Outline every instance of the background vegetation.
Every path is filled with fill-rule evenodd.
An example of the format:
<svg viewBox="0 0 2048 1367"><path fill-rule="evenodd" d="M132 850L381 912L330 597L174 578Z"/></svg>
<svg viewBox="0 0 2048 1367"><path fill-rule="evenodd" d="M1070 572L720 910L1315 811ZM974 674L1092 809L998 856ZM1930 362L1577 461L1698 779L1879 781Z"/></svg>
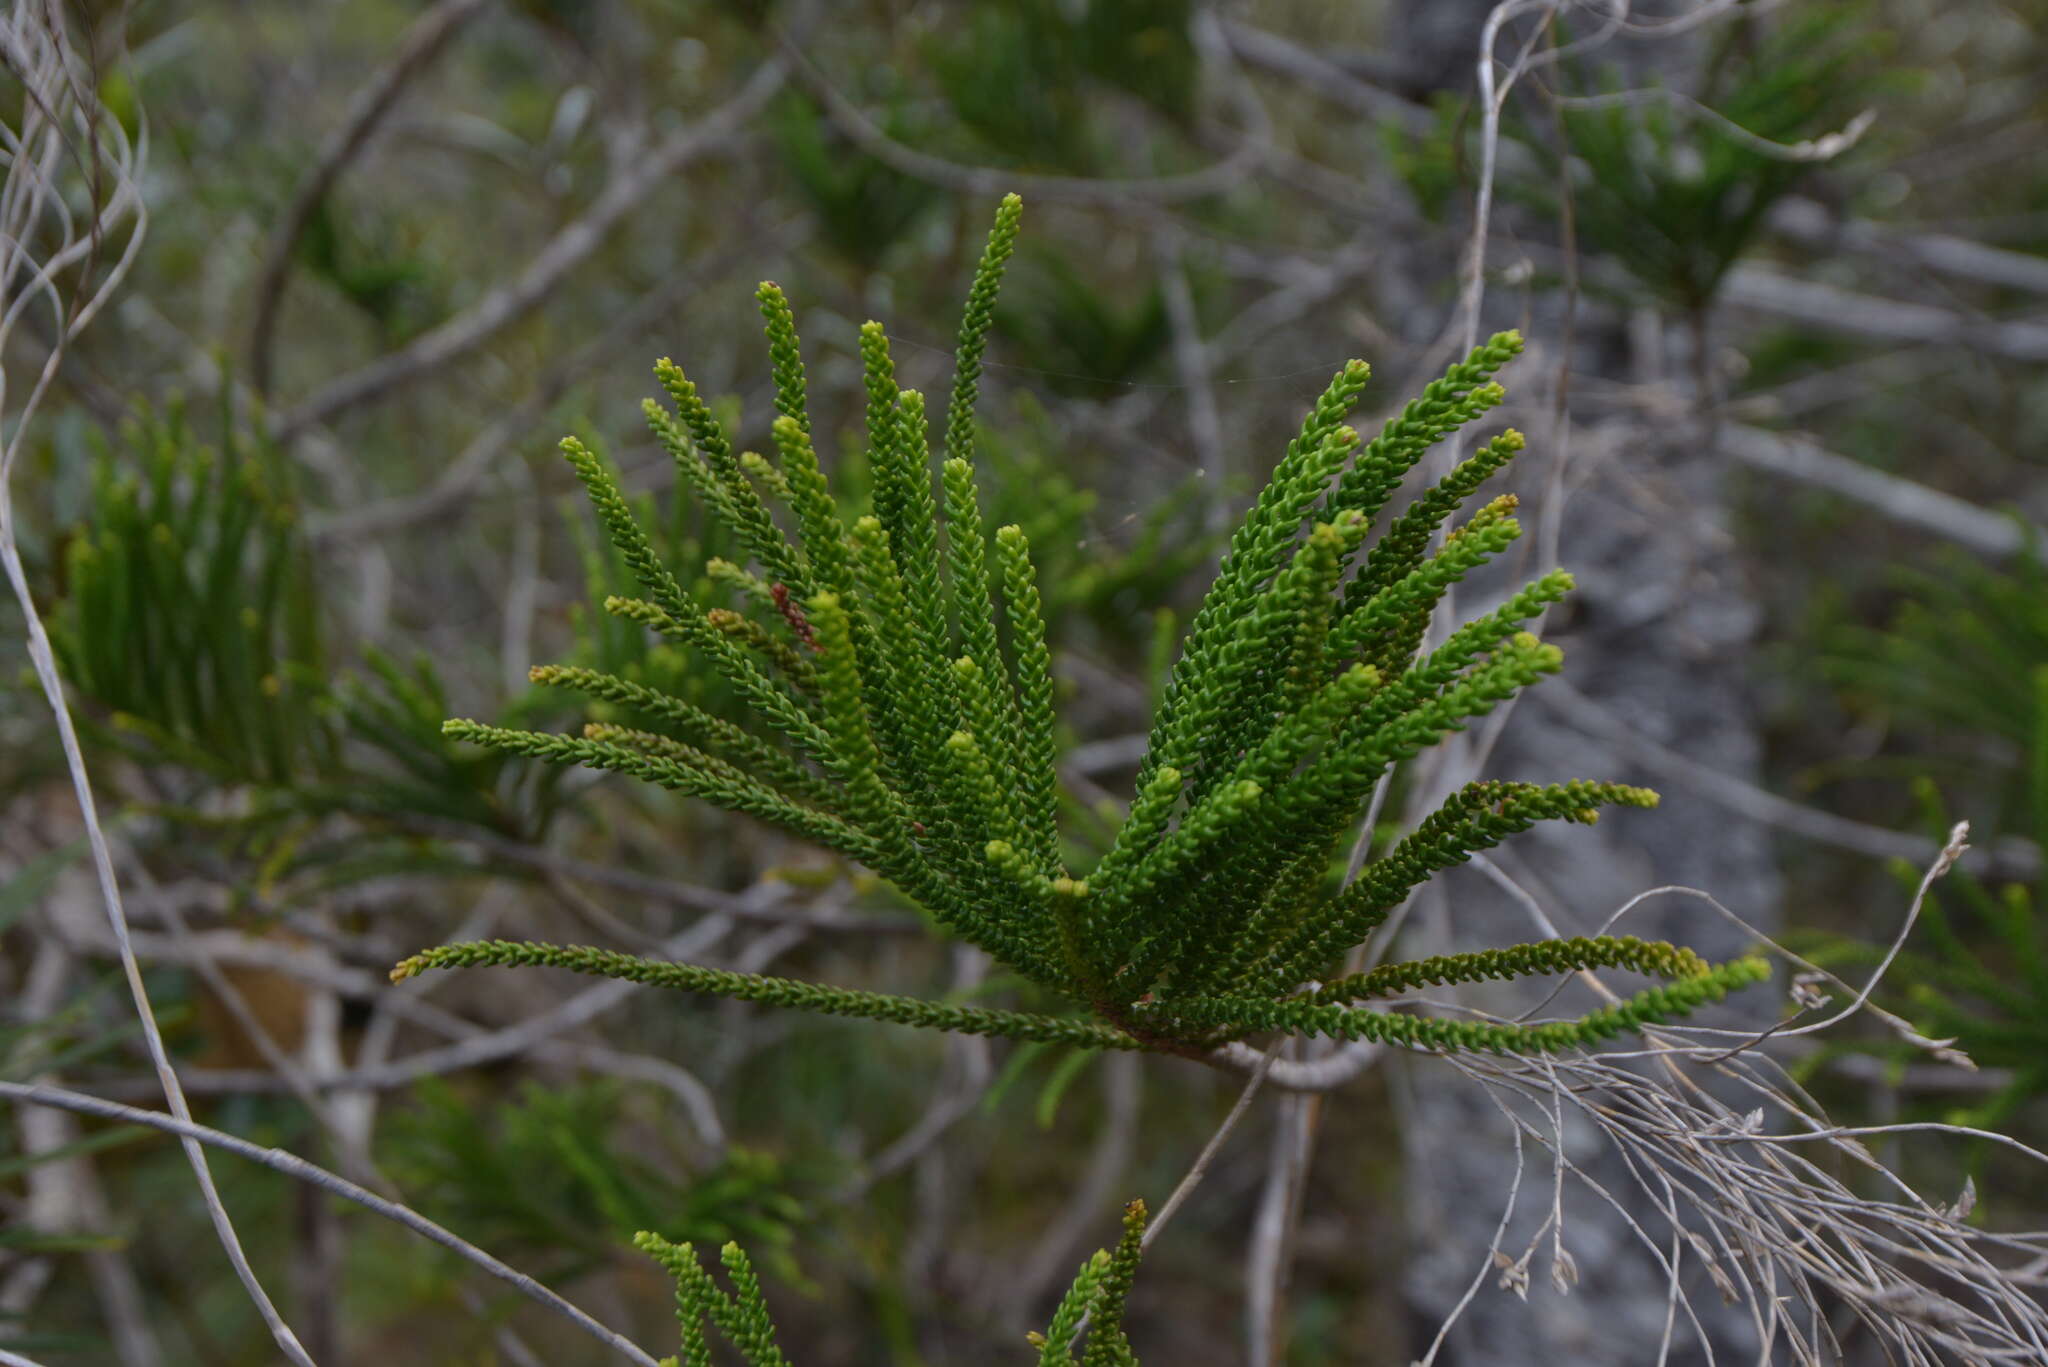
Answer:
<svg viewBox="0 0 2048 1367"><path fill-rule="evenodd" d="M861 871L700 803L449 742L448 715L560 730L584 713L527 671L560 659L644 680L736 717L723 686L594 605L632 587L554 447L574 431L616 467L674 565L743 555L687 495L640 418L655 356L681 360L743 447L773 449L753 282L778 280L798 313L821 447L858 448L861 322L886 321L903 384L943 393L960 299L997 196L1020 189L1033 215L997 317L980 410L986 517L1026 529L1051 601L1068 838L1087 844L1129 794L1163 657L1239 513L1336 367L1369 358L1375 421L1463 349L1460 330L1520 326L1534 343L1501 419L1530 430L1544 555L1592 583L1609 568L1578 489L1650 490L1648 449L1679 445L1715 501L1629 506L1671 561L1744 617L1737 661L1754 762L1734 774L1673 729L1609 707L1633 770L1563 774L1652 784L1721 822L1768 827L1775 892L1735 910L1840 971L1877 960L1905 904L1892 863L1925 864L1950 820L1970 818L1977 847L1894 968L1878 1003L1975 1058L1968 1072L1880 1030L1784 1055L1842 1118L1968 1117L2048 1148L2048 944L2040 852L2048 838L2048 375L2048 17L2035 5L1820 1L1644 6L1617 32L1598 6L1522 6L1495 49L1519 78L1493 117L1473 74L1486 5L687 3L682 0L363 0L317 7L149 0L70 13L108 110L147 144L148 233L117 301L66 359L13 470L16 533L82 728L160 1021L202 1121L388 1188L646 1343L663 1341L672 1288L631 1235L747 1245L797 1362L952 1363L1015 1354L1130 1196L1170 1192L1238 1091L1230 1075L614 991L563 975L438 975L391 990L384 970L415 949L458 938L551 938L962 1001L1008 986ZM1155 1362L1408 1363L1435 1331L1401 1280L1415 1250L1401 1140L1429 1071L1386 1061L1322 1102L1313 1122L1256 1107L1131 1293L1131 1338ZM50 1364L271 1362L271 1337L218 1257L177 1149L129 1128L38 1121L17 1108L0 1135L0 1346ZM114 960L54 733L10 599L0 616L0 1072L148 1105L159 1098ZM321 1362L571 1362L595 1351L430 1245L261 1170L217 1165L224 1203ZM1975 1178L1982 1220L2039 1229L2048 1203L2000 1150L1914 1147L1888 1156L1935 1191ZM1619 594L1551 619L1578 679L1631 665L1596 642L1629 607ZM1654 605L1627 623L1631 653L1670 649L1694 624ZM1291 1203L1281 1270L1244 1253L1279 1186ZM24 326L0 360L26 374L48 343ZM693 593L732 604L739 578L707 569ZM1663 816L1614 817L1624 844Z"/></svg>

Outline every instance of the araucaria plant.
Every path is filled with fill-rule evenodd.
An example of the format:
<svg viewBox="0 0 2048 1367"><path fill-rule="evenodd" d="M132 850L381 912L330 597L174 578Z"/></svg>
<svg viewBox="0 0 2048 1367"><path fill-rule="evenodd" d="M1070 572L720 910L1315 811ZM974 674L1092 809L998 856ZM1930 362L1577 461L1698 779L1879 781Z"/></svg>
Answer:
<svg viewBox="0 0 2048 1367"><path fill-rule="evenodd" d="M1232 541L1185 641L1152 729L1127 821L1092 869L1070 868L1058 829L1054 691L1035 569L1019 527L985 530L974 477L974 405L993 301L1019 227L1021 203L1003 201L965 308L935 490L924 396L898 387L882 325L862 327L872 511L846 521L813 442L792 308L775 284L759 287L775 382L777 462L737 452L691 381L667 359L655 367L670 407L649 401L646 417L687 484L747 547L753 565L713 567L750 594L753 614L703 609L655 554L604 463L573 437L562 447L644 593L605 606L686 648L732 683L777 741L618 676L543 666L533 676L661 720L658 731L595 722L573 737L449 721L448 734L521 755L629 774L780 826L878 872L947 929L1080 1008L1071 1015L962 1006L643 958L594 948L489 941L432 948L398 965L395 979L450 966L535 964L846 1016L1039 1041L1195 1056L1266 1031L1373 1039L1420 1048L1527 1052L1575 1047L1691 1010L1767 973L1757 958L1712 967L1673 945L1605 936L1474 951L1333 977L1333 971L1424 879L1544 819L1592 823L1601 805L1653 806L1653 792L1608 782L1472 783L1335 894L1324 888L1333 853L1388 770L1561 667L1561 654L1522 626L1572 585L1554 570L1425 651L1426 626L1446 590L1519 536L1513 496L1494 498L1445 535L1447 522L1524 444L1512 429L1491 438L1367 542L1403 477L1431 446L1502 402L1494 374L1521 349L1516 333L1494 335L1366 441L1344 422L1369 379L1363 362L1347 363L1314 406ZM1433 1018L1363 1004L1421 986L1606 966L1665 977L1668 983L1576 1020L1514 1025Z"/></svg>

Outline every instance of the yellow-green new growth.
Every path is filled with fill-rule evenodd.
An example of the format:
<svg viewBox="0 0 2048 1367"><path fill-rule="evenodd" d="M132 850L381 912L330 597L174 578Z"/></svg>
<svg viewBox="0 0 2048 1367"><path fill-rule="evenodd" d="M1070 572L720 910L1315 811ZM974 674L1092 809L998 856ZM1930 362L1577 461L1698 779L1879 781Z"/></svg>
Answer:
<svg viewBox="0 0 2048 1367"><path fill-rule="evenodd" d="M661 563L605 464L573 438L563 448L643 597L608 599L608 610L660 633L726 679L764 726L747 730L643 685L588 670L546 666L534 678L631 710L632 726L603 721L579 736L551 736L451 721L449 734L520 755L625 773L763 820L867 866L929 912L938 926L985 949L1067 1012L977 1009L570 948L490 942L425 951L400 971L490 963L546 965L819 1012L1024 1039L1195 1056L1269 1030L1374 1039L1421 1049L1560 1050L1690 1010L1764 973L1758 960L1712 967L1676 947L1605 936L1448 955L1330 982L1332 970L1425 880L1541 820L1589 823L1603 806L1654 806L1647 790L1600 782L1470 784L1337 891L1323 877L1388 772L1562 667L1562 653L1524 627L1572 586L1561 569L1545 574L1425 652L1428 625L1450 588L1515 542L1514 498L1496 497L1445 536L1452 517L1526 445L1518 431L1501 431L1390 521L1384 505L1432 445L1504 401L1494 376L1522 347L1516 333L1495 335L1364 442L1346 421L1370 379L1364 363L1347 363L1312 407L1238 530L1184 639L1156 714L1126 820L1090 870L1062 838L1050 627L1024 532L1009 525L988 536L974 479L972 414L995 289L1014 244L1020 206L1010 198L1000 212L965 312L941 469L934 471L922 395L900 388L880 324L859 333L873 506L842 512L814 447L792 309L774 285L758 291L775 384L777 465L734 450L708 405L672 362L656 367L671 408L650 404L647 417L697 499L736 532L750 563L707 566L710 577L738 589L735 608L708 611L683 589L700 571ZM1504 1027L1441 1020L1365 1004L1421 985L1619 967L1671 981L1580 1019ZM1108 1335L1090 1341L1089 1363L1124 1360ZM1090 1283L1105 1297L1117 1285L1114 1259Z"/></svg>

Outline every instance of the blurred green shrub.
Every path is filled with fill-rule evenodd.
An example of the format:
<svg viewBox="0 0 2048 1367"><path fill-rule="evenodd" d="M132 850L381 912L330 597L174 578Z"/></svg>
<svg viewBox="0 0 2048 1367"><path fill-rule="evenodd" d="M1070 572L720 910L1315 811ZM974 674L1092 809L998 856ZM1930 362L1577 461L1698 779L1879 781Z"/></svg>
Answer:
<svg viewBox="0 0 2048 1367"><path fill-rule="evenodd" d="M139 415L99 448L87 514L63 539L62 596L48 623L54 649L65 677L93 704L98 735L141 758L168 760L225 783L285 784L338 763L340 740L325 682L330 666L313 568L278 454L225 419L220 449L201 443L180 404Z"/></svg>
<svg viewBox="0 0 2048 1367"><path fill-rule="evenodd" d="M2038 687L2038 671L2048 664L2048 562L2038 548L2004 568L1990 567L1957 551L1942 556L1928 569L1903 569L1894 578L1905 598L1886 628L1839 627L1822 658L1824 673L1855 708L1882 713L1909 730L1943 738L1926 762L1937 766L1959 757L1958 775L2000 796L1998 824L2042 822L2038 803L2048 799L2048 785L2036 785L2032 796L2022 791L2029 756L2048 727L2048 707Z"/></svg>
<svg viewBox="0 0 2048 1367"><path fill-rule="evenodd" d="M636 1231L653 1230L671 1239L719 1243L739 1238L767 1255L778 1276L801 1283L793 1256L799 1229L814 1226L815 1214L795 1192L801 1180L774 1156L733 1147L708 1166L694 1162L669 1131L671 1121L652 1121L670 1107L634 1108L625 1088L604 1079L561 1085L526 1084L516 1097L481 1103L439 1079L424 1079L379 1135L383 1160L422 1211L494 1250L513 1249L550 1262L542 1277L570 1278L611 1261Z"/></svg>
<svg viewBox="0 0 2048 1367"><path fill-rule="evenodd" d="M2005 569L1987 567L1957 553L1930 571L1908 571L1899 576L1909 595L1887 629L1843 629L1823 662L1838 687L1857 705L1881 710L1908 730L1941 740L1921 764L1963 755L1952 775L1974 802L1993 806L1996 816L1974 822L1974 842L2023 833L2048 850L2048 572L2036 553ZM1878 999L1932 1038L1951 1039L1981 1067L2009 1070L2010 1084L1964 1114L1970 1123L1990 1127L2003 1122L2048 1086L2048 920L2040 914L2048 883L1990 886L1962 865L1930 891L1918 934L1894 962ZM1814 952L1822 961L1869 967L1881 958L1881 948L1840 936L1815 936ZM1953 818L1931 777L1915 781L1915 793L1928 829L1943 837ZM1904 1060L1916 1051L1901 1043L1876 1047ZM1919 871L1901 865L1895 873L1911 887Z"/></svg>
<svg viewBox="0 0 2048 1367"><path fill-rule="evenodd" d="M1545 177L1507 185L1518 196L1553 208L1561 165L1569 168L1573 216L1582 242L1621 263L1644 287L1684 313L1697 314L1710 303L1725 273L1754 243L1770 207L1811 171L1814 162L1763 147L1760 142L1789 146L1841 131L1897 80L1881 63L1890 41L1859 3L1804 6L1765 25L1756 19L1723 27L1702 88L1683 96L1657 88L1625 93L1614 70L1602 72L1597 88L1568 91L1595 101L1557 109L1555 129L1536 119L1514 122L1509 130L1534 152Z"/></svg>
<svg viewBox="0 0 2048 1367"><path fill-rule="evenodd" d="M854 147L835 131L822 111L808 97L791 92L771 111L770 128L783 165L810 210L827 244L843 258L865 272L877 268L894 245L909 234L942 197L933 185L906 176ZM888 135L900 141L917 142L906 102L900 98L890 100L880 125Z"/></svg>
<svg viewBox="0 0 2048 1367"><path fill-rule="evenodd" d="M1107 90L1135 98L1175 125L1191 121L1198 92L1199 62L1189 34L1191 0L1129 0L1125 3L1073 5L1062 0L1003 0L974 7L963 25L936 35L925 46L925 61L956 119L975 135L985 156L1003 165L1100 175L1128 141L1123 135L1107 143L1101 134L1128 125L1105 117L1096 93Z"/></svg>
<svg viewBox="0 0 2048 1367"><path fill-rule="evenodd" d="M1006 423L978 428L990 522L1023 528L1043 572L1045 602L1059 613L1048 622L1056 634L1086 617L1099 629L1126 636L1132 618L1170 602L1180 587L1221 552L1226 533L1207 525L1203 481L1189 477L1169 487L1148 509L1115 528L1104 527L1097 516L1097 494L1078 485L1068 472L1075 466L1070 443L1045 407L1029 394L1018 394Z"/></svg>
<svg viewBox="0 0 2048 1367"><path fill-rule="evenodd" d="M426 256L419 253L404 222L393 213L339 204L331 194L316 202L297 244L297 261L310 276L326 284L376 326L381 347L396 347L437 321L445 311L446 284L443 272Z"/></svg>
<svg viewBox="0 0 2048 1367"><path fill-rule="evenodd" d="M1467 103L1449 92L1438 92L1431 100L1432 121L1426 129L1412 134L1398 122L1390 119L1380 125L1382 149L1394 174L1407 186L1419 210L1432 223L1443 223L1452 204L1463 188L1466 177L1462 138L1467 114Z"/></svg>
<svg viewBox="0 0 2048 1367"><path fill-rule="evenodd" d="M1049 252L1026 252L1022 267L995 315L1007 352L1055 391L1072 397L1113 398L1166 354L1170 341L1170 326L1163 295L1155 283L1127 300L1091 281L1063 257Z"/></svg>
<svg viewBox="0 0 2048 1367"><path fill-rule="evenodd" d="M733 1286L730 1294L718 1287L690 1244L677 1245L650 1231L635 1234L634 1245L658 1261L674 1278L684 1354L663 1359L660 1367L710 1367L708 1329L713 1326L732 1343L747 1367L789 1367L776 1342L773 1322L747 1254L734 1242L723 1246L720 1259ZM1045 1331L1027 1334L1027 1341L1039 1351L1039 1367L1138 1367L1123 1324L1126 1301L1143 1251L1142 1238L1150 1216L1142 1199L1125 1206L1122 1235L1114 1250L1099 1250L1083 1263ZM1075 1343L1085 1337L1082 1359L1074 1358Z"/></svg>
<svg viewBox="0 0 2048 1367"><path fill-rule="evenodd" d="M446 741L439 728L450 704L437 670L424 656L406 667L371 647L357 669L344 670L327 638L328 607L280 454L222 412L218 447L203 442L184 407L174 405L130 420L100 450L83 515L60 536L59 593L47 622L60 668L82 703L80 721L89 741L133 760L146 777L128 796L160 814L230 835L262 863L264 880L316 872L324 885L435 864L436 856L409 828L425 820L523 840L538 839L570 791L560 777ZM511 705L530 716L547 696L537 690Z"/></svg>
<svg viewBox="0 0 2048 1367"><path fill-rule="evenodd" d="M1937 1041L1951 1041L1980 1068L2001 1070L2009 1076L2004 1085L1973 1105L1948 1109L1947 1120L1986 1129L2003 1128L2048 1087L2048 919L2042 913L2048 882L1991 886L1961 865L1929 892L1913 941L1895 958L1877 995L1879 1004L1910 1021L1919 1033ZM1845 936L1822 935L1807 939L1815 961L1832 968L1875 968L1885 948ZM2032 835L2041 848L2048 848L2048 727L2037 739L2028 782L2038 810ZM1931 781L1922 779L1915 789L1931 828L1945 837L1951 817ZM1901 1064L1925 1057L1921 1047L1898 1039L1861 1046ZM1901 860L1892 871L1906 888L1916 888L1922 872ZM2037 693L2048 702L2048 665L2033 674Z"/></svg>

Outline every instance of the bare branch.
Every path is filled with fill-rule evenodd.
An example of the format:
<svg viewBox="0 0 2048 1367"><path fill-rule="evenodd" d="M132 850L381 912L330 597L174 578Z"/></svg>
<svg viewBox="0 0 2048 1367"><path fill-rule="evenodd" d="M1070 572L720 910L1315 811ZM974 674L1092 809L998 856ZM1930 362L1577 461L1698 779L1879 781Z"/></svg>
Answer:
<svg viewBox="0 0 2048 1367"><path fill-rule="evenodd" d="M1907 232L1866 220L1840 220L1830 208L1814 200L1793 196L1774 206L1767 220L1772 230L1806 247L1833 253L1848 252L1934 271L1984 285L2048 294L2048 257L1998 248L1953 235Z"/></svg>
<svg viewBox="0 0 2048 1367"><path fill-rule="evenodd" d="M47 1106L151 1128L179 1136L184 1142L220 1149L274 1170L374 1212L451 1251L559 1315L640 1367L659 1367L655 1359L619 1333L608 1328L531 1277L507 1265L406 1206L388 1200L312 1163L277 1148L267 1149L233 1135L182 1118L120 1104L68 1089L0 1081L0 1096L21 1104Z"/></svg>
<svg viewBox="0 0 2048 1367"><path fill-rule="evenodd" d="M1250 1077L1232 1107L1169 1197L1148 1225L1144 1235L1143 1247L1149 1248L1167 1222L1180 1208L1204 1178L1226 1139L1243 1117L1268 1074L1284 1043L1284 1039L1276 1041L1263 1055L1257 1056Z"/></svg>
<svg viewBox="0 0 2048 1367"><path fill-rule="evenodd" d="M1231 48L1243 61L1286 78L1289 82L1313 88L1316 93L1360 116L1397 121L1412 132L1426 131L1433 119L1428 109L1397 94L1363 80L1331 59L1280 36L1235 20L1224 19L1221 28Z"/></svg>
<svg viewBox="0 0 2048 1367"><path fill-rule="evenodd" d="M1285 1360L1287 1341L1286 1293L1290 1282L1302 1200L1318 1132L1322 1097L1295 1093L1281 1102L1268 1158L1266 1178L1257 1210L1245 1264L1247 1367L1270 1367Z"/></svg>
<svg viewBox="0 0 2048 1367"><path fill-rule="evenodd" d="M988 1039L956 1035L947 1041L953 1067L946 1084L939 1089L919 1119L865 1164L861 1172L834 1195L841 1203L860 1199L875 1184L913 1164L980 1103L993 1070ZM950 995L966 996L981 984L990 964L986 955L965 944L954 946L954 977Z"/></svg>
<svg viewBox="0 0 2048 1367"><path fill-rule="evenodd" d="M736 261L736 252L693 263L692 269L671 276L579 348L538 376L526 397L475 435L428 488L364 506L319 516L310 522L309 532L318 544L331 544L382 535L445 517L463 507L511 446L532 436L536 424L575 382L614 356L623 346L638 339L655 321L672 316L677 305L688 299L703 281L724 279ZM793 233L775 235L779 241L795 240ZM749 239L747 251L758 248L758 239Z"/></svg>
<svg viewBox="0 0 2048 1367"><path fill-rule="evenodd" d="M1900 523L1925 530L1982 555L2001 558L2018 555L2031 543L2048 546L2048 529L2028 528L2021 520L1992 513L1956 497L1823 449L1816 442L1747 425L1723 424L1718 428L1719 449L1747 466L1828 490L1856 501Z"/></svg>
<svg viewBox="0 0 2048 1367"><path fill-rule="evenodd" d="M1180 233L1164 228L1154 235L1160 287L1172 331L1172 347L1177 373L1188 404L1188 421L1199 469L1207 473L1220 500L1227 494L1229 470L1225 466L1225 446L1220 418L1210 380L1209 353L1203 339L1183 261ZM1219 504L1214 510L1214 526L1225 525L1230 511Z"/></svg>
<svg viewBox="0 0 2048 1367"><path fill-rule="evenodd" d="M2048 325L2024 320L1999 321L1948 308L1863 294L1815 281L1797 279L1762 265L1751 263L1736 266L1724 276L1720 297L1722 304L1789 319L1822 332L1891 341L1935 343L2023 362L2048 361Z"/></svg>
<svg viewBox="0 0 2048 1367"><path fill-rule="evenodd" d="M1282 1091L1316 1093L1340 1089L1371 1069L1386 1053L1386 1045L1358 1039L1323 1057L1303 1060L1279 1059L1269 1062L1267 1056L1241 1043L1231 1043L1209 1055L1205 1061L1216 1067L1257 1075L1262 1071L1268 1084Z"/></svg>
<svg viewBox="0 0 2048 1367"><path fill-rule="evenodd" d="M316 208L396 104L406 85L432 61L463 24L481 10L487 0L437 0L414 24L388 62L359 88L342 121L297 187L289 205L270 237L256 288L256 314L250 341L250 383L257 394L267 397L270 391L272 343L284 287L297 243Z"/></svg>
<svg viewBox="0 0 2048 1367"><path fill-rule="evenodd" d="M851 933L865 935L928 935L921 921L908 917L855 915L839 911L814 912L781 906L787 888L767 881L737 895L563 855L548 849L463 828L453 837L488 855L490 859L517 864L691 910L764 923L798 926L811 931Z"/></svg>
<svg viewBox="0 0 2048 1367"><path fill-rule="evenodd" d="M286 442L354 407L374 401L429 376L478 347L496 333L534 309L567 279L650 193L696 159L724 147L781 88L787 76L786 62L776 57L762 64L731 99L697 122L670 135L614 177L583 214L561 229L511 281L490 291L474 305L393 352L331 382L277 418L272 433Z"/></svg>
<svg viewBox="0 0 2048 1367"><path fill-rule="evenodd" d="M1124 208L1138 202L1154 205L1179 203L1211 196L1234 187L1257 170L1265 149L1259 141L1243 138L1222 160L1195 172L1146 178L1093 178L1037 174L956 162L909 147L889 136L814 67L796 40L785 36L781 45L800 83L821 105L835 126L862 151L906 176L967 194L990 197L1015 192L1037 201L1077 203Z"/></svg>
<svg viewBox="0 0 2048 1367"><path fill-rule="evenodd" d="M1552 95L1559 108L1592 109L1661 104L1708 123L1751 151L1766 159L1798 163L1815 163L1834 159L1855 147L1875 121L1876 111L1867 109L1854 116L1842 129L1814 138L1787 143L1764 138L1682 92L1661 86L1582 96Z"/></svg>

